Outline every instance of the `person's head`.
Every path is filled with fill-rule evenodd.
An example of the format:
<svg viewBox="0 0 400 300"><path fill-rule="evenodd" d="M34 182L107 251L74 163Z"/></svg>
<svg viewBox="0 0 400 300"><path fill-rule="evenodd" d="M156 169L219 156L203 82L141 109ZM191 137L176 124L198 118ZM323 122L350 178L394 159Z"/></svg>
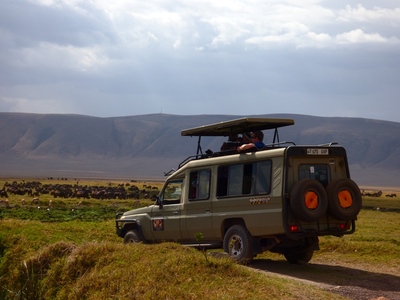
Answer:
<svg viewBox="0 0 400 300"><path fill-rule="evenodd" d="M252 141L251 137L251 133L247 132L245 133L243 133L242 138L242 142L245 143L250 143Z"/></svg>
<svg viewBox="0 0 400 300"><path fill-rule="evenodd" d="M255 131L253 132L252 132L251 136L252 140L256 139L261 142L263 141L264 135L262 131Z"/></svg>

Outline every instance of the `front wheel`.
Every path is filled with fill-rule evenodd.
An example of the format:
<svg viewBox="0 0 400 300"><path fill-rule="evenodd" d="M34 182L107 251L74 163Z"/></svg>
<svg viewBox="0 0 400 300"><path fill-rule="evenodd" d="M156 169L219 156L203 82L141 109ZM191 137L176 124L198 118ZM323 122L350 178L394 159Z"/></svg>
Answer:
<svg viewBox="0 0 400 300"><path fill-rule="evenodd" d="M130 230L125 234L124 238L124 242L125 244L130 243L138 243L142 241L140 237L139 231L136 229L132 229L134 230Z"/></svg>
<svg viewBox="0 0 400 300"><path fill-rule="evenodd" d="M223 244L224 250L232 258L236 261L240 263L248 263L252 261L253 255L250 243L250 237L247 231L243 226L239 225L234 225L228 229L225 235Z"/></svg>

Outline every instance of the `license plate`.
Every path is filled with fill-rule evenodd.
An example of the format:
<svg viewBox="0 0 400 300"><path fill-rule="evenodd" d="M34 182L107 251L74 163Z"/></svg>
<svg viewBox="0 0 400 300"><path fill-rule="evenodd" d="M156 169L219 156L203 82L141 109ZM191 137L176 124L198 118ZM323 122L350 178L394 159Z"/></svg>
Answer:
<svg viewBox="0 0 400 300"><path fill-rule="evenodd" d="M314 148L308 148L307 151L307 155L328 155L329 153L328 149Z"/></svg>

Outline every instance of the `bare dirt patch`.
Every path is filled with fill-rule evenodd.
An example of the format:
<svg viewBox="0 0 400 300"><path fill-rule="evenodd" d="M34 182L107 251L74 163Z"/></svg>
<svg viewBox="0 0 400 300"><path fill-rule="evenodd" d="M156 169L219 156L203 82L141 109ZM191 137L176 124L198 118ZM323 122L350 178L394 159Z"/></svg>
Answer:
<svg viewBox="0 0 400 300"><path fill-rule="evenodd" d="M259 271L272 273L276 275L300 281L317 286L322 289L341 295L350 299L359 300L367 300L376 299L383 300L389 299L391 300L400 299L400 270L390 269L392 270L377 270L373 267L353 265L334 261L312 262L308 264L290 264L285 261L276 261L265 259L257 259L252 262L250 267Z"/></svg>

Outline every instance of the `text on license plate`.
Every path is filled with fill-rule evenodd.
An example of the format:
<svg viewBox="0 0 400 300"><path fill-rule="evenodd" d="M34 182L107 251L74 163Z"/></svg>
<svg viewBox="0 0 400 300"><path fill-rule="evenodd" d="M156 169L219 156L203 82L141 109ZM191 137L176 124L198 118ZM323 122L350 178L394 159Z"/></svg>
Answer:
<svg viewBox="0 0 400 300"><path fill-rule="evenodd" d="M312 148L307 148L307 155L328 155L329 153L328 149Z"/></svg>

